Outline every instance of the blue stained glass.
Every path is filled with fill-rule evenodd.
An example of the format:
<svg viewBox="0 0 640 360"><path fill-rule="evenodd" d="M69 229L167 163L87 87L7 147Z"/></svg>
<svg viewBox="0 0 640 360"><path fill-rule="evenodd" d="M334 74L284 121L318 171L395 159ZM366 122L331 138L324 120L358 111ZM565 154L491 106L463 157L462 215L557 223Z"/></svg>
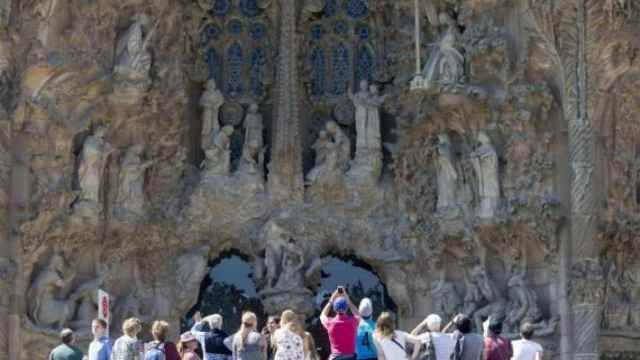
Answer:
<svg viewBox="0 0 640 360"><path fill-rule="evenodd" d="M368 48L363 46L359 49L356 61L356 84L359 84L361 80L365 80L370 81L372 77L374 63L373 60L373 56L371 52Z"/></svg>
<svg viewBox="0 0 640 360"><path fill-rule="evenodd" d="M355 29L355 33L359 38L363 40L367 40L369 38L370 34L370 30L368 26L364 24L358 24Z"/></svg>
<svg viewBox="0 0 640 360"><path fill-rule="evenodd" d="M249 17L254 17L258 15L260 11L260 10L257 5L257 0L240 0L240 11L244 16Z"/></svg>
<svg viewBox="0 0 640 360"><path fill-rule="evenodd" d="M252 93L256 96L262 96L264 92L263 84L262 80L263 66L266 65L266 54L263 48L258 47L253 50L251 55L250 84L250 88Z"/></svg>
<svg viewBox="0 0 640 360"><path fill-rule="evenodd" d="M207 63L208 75L208 79L215 79L218 84L220 83L221 67L221 63L220 58L215 49L209 48L205 53L205 62Z"/></svg>
<svg viewBox="0 0 640 360"><path fill-rule="evenodd" d="M312 24L310 31L310 35L313 40L319 40L321 39L325 32L324 28L319 24L314 24L313 26Z"/></svg>
<svg viewBox="0 0 640 360"><path fill-rule="evenodd" d="M252 24L249 31L251 38L257 41L263 39L265 36L267 29L266 31L266 26L262 23L255 23L253 24Z"/></svg>
<svg viewBox="0 0 640 360"><path fill-rule="evenodd" d="M341 20L334 22L334 32L337 34L342 35L347 33L349 29L349 26L347 22L342 20Z"/></svg>
<svg viewBox="0 0 640 360"><path fill-rule="evenodd" d="M206 46L209 42L213 40L217 40L220 36L222 32L222 31L217 25L211 24L207 24L201 33L201 44L202 46Z"/></svg>
<svg viewBox="0 0 640 360"><path fill-rule="evenodd" d="M243 92L242 78L243 52L241 46L237 43L233 43L227 50L227 68L226 73L227 77L226 82L226 94L233 97Z"/></svg>
<svg viewBox="0 0 640 360"><path fill-rule="evenodd" d="M367 16L368 12L367 0L346 0L344 3L345 10L348 15L354 18L359 18Z"/></svg>
<svg viewBox="0 0 640 360"><path fill-rule="evenodd" d="M314 96L319 96L324 94L325 72L325 58L323 49L320 47L315 47L312 51L310 57L312 73L311 86L311 94Z"/></svg>
<svg viewBox="0 0 640 360"><path fill-rule="evenodd" d="M334 48L332 52L332 66L333 70L332 89L332 93L335 95L341 95L345 93L349 85L350 71L349 51L345 45L341 43Z"/></svg>
<svg viewBox="0 0 640 360"><path fill-rule="evenodd" d="M324 15L328 17L334 16L337 12L338 8L337 4L337 0L326 0L325 6L324 9Z"/></svg>
<svg viewBox="0 0 640 360"><path fill-rule="evenodd" d="M211 13L216 16L224 16L228 14L230 12L231 8L231 1L229 0L212 0L212 2Z"/></svg>
<svg viewBox="0 0 640 360"><path fill-rule="evenodd" d="M242 31L243 26L241 21L237 19L235 19L228 22L227 27L230 34L236 35L240 34Z"/></svg>

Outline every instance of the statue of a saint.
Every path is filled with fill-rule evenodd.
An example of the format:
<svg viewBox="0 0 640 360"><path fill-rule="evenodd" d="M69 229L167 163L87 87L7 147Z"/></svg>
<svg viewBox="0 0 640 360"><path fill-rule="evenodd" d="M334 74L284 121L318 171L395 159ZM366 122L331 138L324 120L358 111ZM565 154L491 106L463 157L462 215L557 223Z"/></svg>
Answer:
<svg viewBox="0 0 640 360"><path fill-rule="evenodd" d="M354 94L350 91L348 95L355 107L356 139L356 158L358 153L362 152L367 146L367 140L366 135L367 131L368 111L370 94L368 87L368 82L365 80L361 80L359 91Z"/></svg>
<svg viewBox="0 0 640 360"><path fill-rule="evenodd" d="M263 149L264 145L263 134L263 118L256 103L252 103L249 107L244 123L245 131L244 137L243 156L242 154L243 163L245 162L249 165L255 165L256 172L263 167L264 163Z"/></svg>
<svg viewBox="0 0 640 360"><path fill-rule="evenodd" d="M203 109L202 120L201 147L205 150L211 146L213 142L214 135L217 134L220 128L219 119L219 115L220 107L224 104L225 100L223 94L217 87L214 79L209 79L206 84L206 89L200 100L200 105Z"/></svg>
<svg viewBox="0 0 640 360"><path fill-rule="evenodd" d="M119 189L117 198L118 208L122 210L126 213L140 216L144 215L144 190L145 174L147 169L155 163L152 161L143 161L142 157L144 149L143 145L138 144L133 146L126 154L121 167L119 180Z"/></svg>
<svg viewBox="0 0 640 360"><path fill-rule="evenodd" d="M152 56L148 48L148 43L152 35L151 31L145 38L143 35L143 23L142 19L137 19L129 28L125 34L119 40L116 49L116 64L114 70L114 75L117 80L121 80L139 82L150 82L150 71L152 63Z"/></svg>
<svg viewBox="0 0 640 360"><path fill-rule="evenodd" d="M206 159L204 163L208 174L213 175L229 175L230 171L230 149L231 137L234 130L233 126L228 125L221 128L215 136L212 146L205 151Z"/></svg>
<svg viewBox="0 0 640 360"><path fill-rule="evenodd" d="M85 140L80 157L79 171L78 173L81 192L81 200L86 200L96 204L100 204L103 179L104 173L109 157L115 150L105 139L107 129L103 127L98 127L92 136L90 136Z"/></svg>
<svg viewBox="0 0 640 360"><path fill-rule="evenodd" d="M423 75L427 88L433 87L437 85L455 85L463 82L464 76L464 57L461 52L459 46L459 42L460 32L454 19L445 13L439 13L439 22L447 27L440 39L439 45L429 58L423 70Z"/></svg>
<svg viewBox="0 0 640 360"><path fill-rule="evenodd" d="M477 265L469 270L465 270L465 281L467 289L466 295L464 301L466 315L469 316L473 315L474 321L477 329L482 329L482 324L484 319L493 316L497 318L503 318L505 313L506 301L495 283L490 279L485 267L482 265Z"/></svg>
<svg viewBox="0 0 640 360"><path fill-rule="evenodd" d="M482 130L477 137L480 144L478 148L471 154L474 167L478 180L478 191L480 202L477 212L478 216L482 218L489 218L494 216L499 205L500 193L500 188L498 176L498 158L497 153L488 135Z"/></svg>
<svg viewBox="0 0 640 360"><path fill-rule="evenodd" d="M329 136L336 147L337 155L338 168L345 172L348 167L351 156L351 142L349 138L340 127L337 123L333 121L329 121L326 125L326 131Z"/></svg>
<svg viewBox="0 0 640 360"><path fill-rule="evenodd" d="M441 134L438 136L438 140L437 186L437 192L438 196L437 201L437 212L445 212L456 207L456 201L458 182L458 174L453 153L451 147L449 136L445 134Z"/></svg>

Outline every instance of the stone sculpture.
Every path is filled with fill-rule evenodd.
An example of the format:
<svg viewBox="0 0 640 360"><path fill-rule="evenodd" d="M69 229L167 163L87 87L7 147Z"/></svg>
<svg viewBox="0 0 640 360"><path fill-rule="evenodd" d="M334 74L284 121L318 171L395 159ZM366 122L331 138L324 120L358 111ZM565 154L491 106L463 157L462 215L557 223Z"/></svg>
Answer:
<svg viewBox="0 0 640 360"><path fill-rule="evenodd" d="M470 269L465 270L466 295L464 301L465 310L464 311L467 316L473 316L475 326L477 330L482 329L482 324L484 320L490 316L501 319L505 317L506 300L492 279L490 279L484 266L482 265L476 265Z"/></svg>
<svg viewBox="0 0 640 360"><path fill-rule="evenodd" d="M316 184L330 185L336 183L348 167L350 156L350 151L351 143L348 137L342 130L337 123L331 121L326 124L325 129L320 131L319 136L312 148L316 151L316 162L315 166L307 175L307 185Z"/></svg>
<svg viewBox="0 0 640 360"><path fill-rule="evenodd" d="M138 144L131 147L126 154L121 167L119 179L119 189L117 199L117 210L125 214L140 216L144 215L145 209L144 210L145 195L144 190L146 170L156 162L152 161L143 161L142 157L144 149L143 145Z"/></svg>
<svg viewBox="0 0 640 360"><path fill-rule="evenodd" d="M349 92L349 96L353 103L356 110L355 120L356 126L356 153L349 175L358 178L368 178L377 179L381 173L382 167L382 147L380 123L380 107L389 95L380 96L377 85L373 84L369 86L366 80L360 82L360 90L355 94Z"/></svg>
<svg viewBox="0 0 640 360"><path fill-rule="evenodd" d="M449 136L445 134L440 134L438 137L438 145L437 182L437 191L438 195L437 202L437 212L446 213L457 207L457 199L458 173L456 164L451 147Z"/></svg>
<svg viewBox="0 0 640 360"><path fill-rule="evenodd" d="M464 78L464 57L460 49L459 44L460 33L455 20L445 13L439 13L439 22L444 25L446 29L439 40L439 44L436 50L432 52L423 70L424 87L428 89L436 88L439 86L452 86L462 83Z"/></svg>
<svg viewBox="0 0 640 360"><path fill-rule="evenodd" d="M33 281L28 291L29 306L28 308L30 317L36 327L47 330L58 330L67 325L70 320L75 316L76 312L77 301L86 296L94 295L96 291L102 282L102 276L95 280L86 282L80 286L73 292L66 297L65 294L75 277L75 272L67 265L65 260L62 255L56 253L52 255L46 267L40 271Z"/></svg>
<svg viewBox="0 0 640 360"><path fill-rule="evenodd" d="M198 298L198 294L201 284L207 273L208 255L210 250L210 246L202 246L191 250L179 256L176 260L176 283L181 285L176 288L176 302L173 306L179 314L186 312L195 304Z"/></svg>
<svg viewBox="0 0 640 360"><path fill-rule="evenodd" d="M202 117L201 148L205 150L212 146L215 134L217 134L220 128L219 117L220 109L225 101L223 94L218 88L214 79L209 79L206 84L206 89L200 100L200 105L203 109Z"/></svg>
<svg viewBox="0 0 640 360"><path fill-rule="evenodd" d="M455 288L454 284L444 279L444 272L442 272L442 278L437 280L432 283L430 291L430 295L434 301L433 306L434 311L446 319L451 319L462 310L462 299Z"/></svg>
<svg viewBox="0 0 640 360"><path fill-rule="evenodd" d="M105 127L98 127L92 136L90 136L85 140L80 157L78 176L81 193L81 200L87 201L97 207L100 204L103 187L104 174L110 155L116 151L105 138L107 130Z"/></svg>
<svg viewBox="0 0 640 360"><path fill-rule="evenodd" d="M264 153L263 124L262 116L258 111L258 106L256 103L252 103L245 118L244 126L245 128L244 143L242 151L242 157L238 168L238 172L243 174L262 175L262 170L264 166Z"/></svg>
<svg viewBox="0 0 640 360"><path fill-rule="evenodd" d="M500 192L500 186L498 174L498 155L488 135L482 130L477 137L480 144L478 148L471 154L474 167L478 180L478 193L480 202L477 211L477 215L482 218L489 218L494 217L499 206Z"/></svg>
<svg viewBox="0 0 640 360"><path fill-rule="evenodd" d="M118 95L125 100L130 101L136 100L142 95L148 91L152 82L150 75L150 71L152 64L152 55L149 49L149 43L153 36L157 25L145 36L143 34L143 24L145 21L144 16L139 16L129 28L119 39L116 48L116 61L114 69L115 90Z"/></svg>
<svg viewBox="0 0 640 360"><path fill-rule="evenodd" d="M227 125L221 128L215 136L212 146L205 150L206 159L203 163L203 167L205 167L207 175L221 175L225 176L230 174L230 157L231 153L230 148L231 136L234 130L232 126Z"/></svg>

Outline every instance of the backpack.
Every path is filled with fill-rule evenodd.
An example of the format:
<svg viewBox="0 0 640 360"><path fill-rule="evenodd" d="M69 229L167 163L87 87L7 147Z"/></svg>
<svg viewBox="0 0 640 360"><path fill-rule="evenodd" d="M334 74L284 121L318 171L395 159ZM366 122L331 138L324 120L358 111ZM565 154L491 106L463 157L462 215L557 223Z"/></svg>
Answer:
<svg viewBox="0 0 640 360"><path fill-rule="evenodd" d="M165 344L160 342L155 341L153 342L148 344L147 348L144 355L144 360L165 360Z"/></svg>
<svg viewBox="0 0 640 360"><path fill-rule="evenodd" d="M435 347L431 336L430 333L426 341L420 344L420 349L418 355L417 360L436 360L436 358Z"/></svg>

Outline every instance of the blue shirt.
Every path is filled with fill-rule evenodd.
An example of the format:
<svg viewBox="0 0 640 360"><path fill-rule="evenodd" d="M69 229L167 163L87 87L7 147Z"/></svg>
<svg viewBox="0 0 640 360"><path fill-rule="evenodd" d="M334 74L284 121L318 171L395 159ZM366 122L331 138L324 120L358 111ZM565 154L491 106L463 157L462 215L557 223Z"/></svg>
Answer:
<svg viewBox="0 0 640 360"><path fill-rule="evenodd" d="M375 320L367 319L369 320L362 319L359 324L357 331L356 344L356 349L357 359L377 359L377 355L375 347L373 340L373 334L375 330L376 324Z"/></svg>
<svg viewBox="0 0 640 360"><path fill-rule="evenodd" d="M112 350L112 344L110 338L106 336L102 336L101 338L95 339L90 343L88 355L88 360L109 360L111 356Z"/></svg>

